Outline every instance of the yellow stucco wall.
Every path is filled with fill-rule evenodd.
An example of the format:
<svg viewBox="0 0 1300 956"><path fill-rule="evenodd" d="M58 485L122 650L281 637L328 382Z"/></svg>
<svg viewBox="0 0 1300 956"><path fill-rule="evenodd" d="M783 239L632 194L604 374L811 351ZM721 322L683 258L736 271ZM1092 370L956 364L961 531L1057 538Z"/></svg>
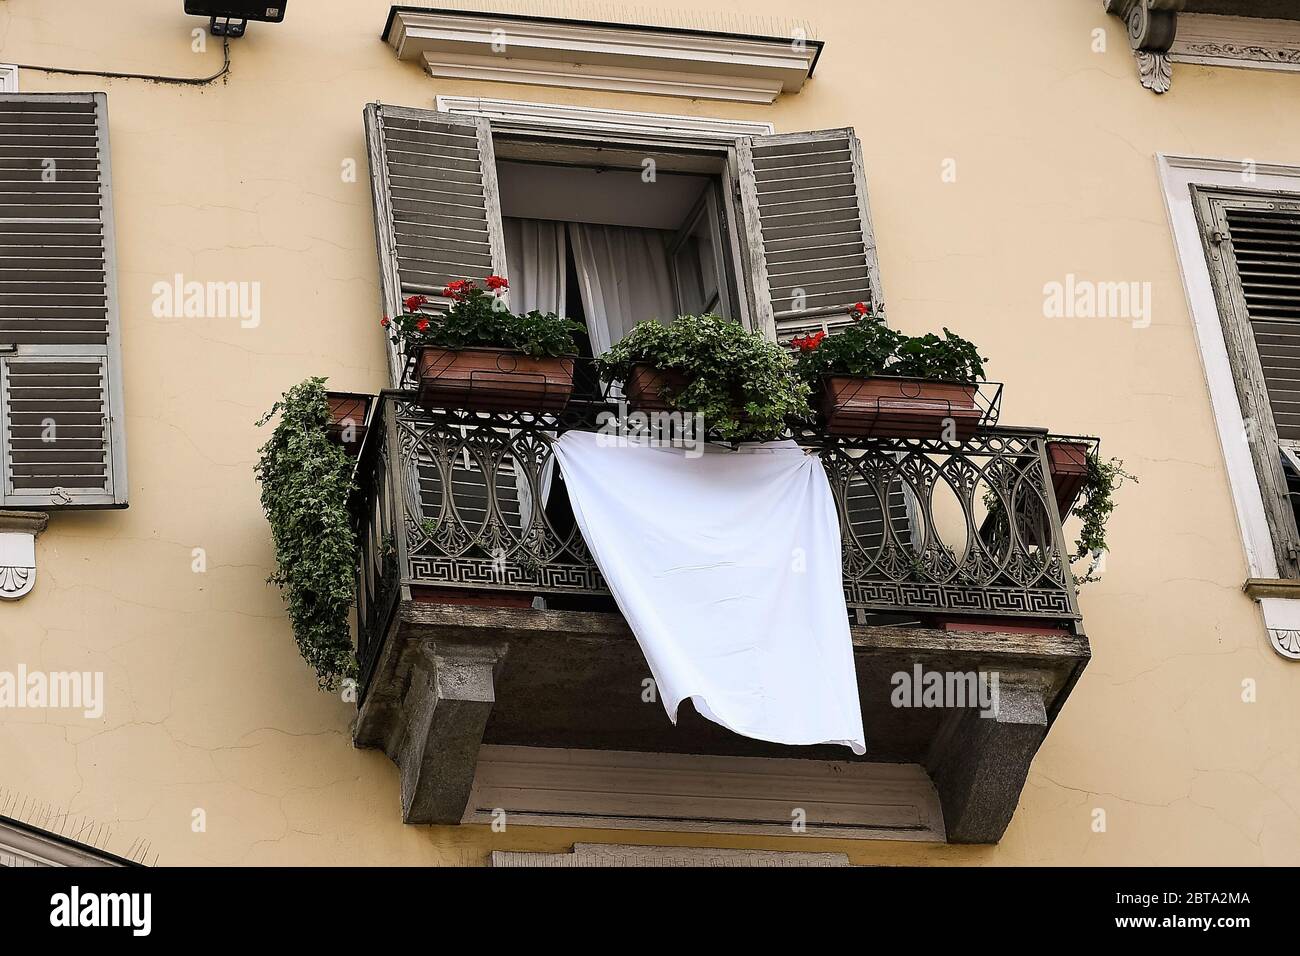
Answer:
<svg viewBox="0 0 1300 956"><path fill-rule="evenodd" d="M0 711L0 788L112 825L114 850L145 838L161 863L423 864L481 862L490 848L563 850L576 840L846 851L856 863L1296 863L1300 857L1300 669L1269 650L1257 609L1239 590L1247 572L1155 168L1157 151L1300 164L1300 75L1177 66L1173 91L1161 99L1140 88L1121 25L1092 0L899 3L882 0L817 0L802 9L828 44L813 81L771 108L432 80L380 41L386 0L295 0L283 25L256 25L234 45L230 80L202 89L22 72L22 91L107 90L114 170L131 496L127 512L56 514L38 544L39 584L26 600L0 608L0 668L104 670L109 703L98 723L62 712ZM947 325L979 342L1006 388L1003 421L1096 435L1142 479L1122 493L1106 576L1081 598L1095 657L1035 761L1020 807L1001 845L992 848L565 830L405 827L399 821L396 770L386 756L350 746L351 705L320 691L294 648L279 595L264 583L273 560L251 467L264 434L251 425L284 388L310 374L327 374L335 388L372 391L385 384L374 243L360 111L368 100L429 108L439 92L770 120L782 131L854 125L863 141L890 320L909 332ZM198 75L220 65L219 44L196 55L181 0L9 0L0 6L0 61ZM1117 320L1044 320L1042 286L1069 273L1096 280L1153 282L1154 322L1143 330ZM261 281L263 322L252 330L232 320L153 319L151 285L181 272L187 279ZM730 28L791 13L783 0L710 0L686 22ZM206 810L207 833L191 833L192 809ZM1258 682L1258 703L1240 701L1245 678ZM1107 810L1107 832L1092 832L1093 808ZM1093 29L1105 29L1109 51L1093 53ZM193 548L206 549L207 572L192 571ZM955 184L940 177L947 158L957 161ZM359 164L356 183L340 175L346 160Z"/></svg>

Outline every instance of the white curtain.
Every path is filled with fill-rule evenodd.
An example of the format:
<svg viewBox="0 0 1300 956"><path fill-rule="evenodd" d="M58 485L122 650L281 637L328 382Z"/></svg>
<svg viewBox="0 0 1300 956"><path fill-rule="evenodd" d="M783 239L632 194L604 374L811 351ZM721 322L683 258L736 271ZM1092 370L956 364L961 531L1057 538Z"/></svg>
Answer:
<svg viewBox="0 0 1300 956"><path fill-rule="evenodd" d="M566 240L564 224L555 221L513 218L503 218L509 286L508 301L513 312L522 313L535 310L545 313L565 314L566 266ZM535 504L532 489L522 468L517 468L515 478L522 532L526 533L533 521ZM538 489L542 508L549 499L554 469L554 458L547 458L538 477Z"/></svg>
<svg viewBox="0 0 1300 956"><path fill-rule="evenodd" d="M504 235L510 288L508 301L513 311L523 313L534 310L565 315L565 289L566 237L563 223L553 221L513 218L503 218Z"/></svg>
<svg viewBox="0 0 1300 956"><path fill-rule="evenodd" d="M666 233L659 230L578 223L569 223L569 229L592 349L597 356L623 338L638 322L655 318L668 324L676 318L676 307L665 241Z"/></svg>

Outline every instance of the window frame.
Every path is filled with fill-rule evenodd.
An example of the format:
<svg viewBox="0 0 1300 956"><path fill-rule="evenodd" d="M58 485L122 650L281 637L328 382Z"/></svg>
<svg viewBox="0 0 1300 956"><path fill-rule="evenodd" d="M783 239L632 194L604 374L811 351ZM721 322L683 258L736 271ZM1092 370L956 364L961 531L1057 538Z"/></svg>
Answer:
<svg viewBox="0 0 1300 956"><path fill-rule="evenodd" d="M1256 602L1261 623L1273 651L1286 660L1300 661L1300 580L1280 579L1263 499L1249 447L1244 439L1243 421L1190 186L1240 190L1247 172L1252 190L1300 192L1300 166L1178 154L1156 154L1156 167L1201 364L1239 533L1245 567L1244 596Z"/></svg>
<svg viewBox="0 0 1300 956"><path fill-rule="evenodd" d="M756 329L753 283L745 281L744 271L748 258L742 243L743 229L740 205L739 165L736 137L722 137L717 142L687 135L676 137L662 133L618 132L589 129L567 129L530 123L525 126L509 125L499 130L489 117L489 132L493 140L495 161L567 163L586 166L584 159L593 148L605 151L618 147L637 160L633 165L621 166L611 161L611 168L641 169L640 162L647 158L655 158L660 169L716 177L718 187L719 219L730 268L725 270L732 314L745 328ZM536 149L534 156L521 151L521 147ZM676 162L661 162L665 158L677 157Z"/></svg>
<svg viewBox="0 0 1300 956"><path fill-rule="evenodd" d="M1280 579L1300 579L1300 533L1288 494L1288 486L1281 460L1282 448L1300 449L1300 442L1281 439L1276 428L1270 397L1236 261L1227 218L1228 209L1294 207L1300 213L1300 191L1215 187L1192 183L1191 192L1235 388L1261 496Z"/></svg>

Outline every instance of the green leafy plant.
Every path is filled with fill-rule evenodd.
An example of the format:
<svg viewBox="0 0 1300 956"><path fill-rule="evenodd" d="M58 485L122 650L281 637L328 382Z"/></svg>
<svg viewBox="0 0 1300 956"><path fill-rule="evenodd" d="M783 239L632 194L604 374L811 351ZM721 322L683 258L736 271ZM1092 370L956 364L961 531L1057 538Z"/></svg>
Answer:
<svg viewBox="0 0 1300 956"><path fill-rule="evenodd" d="M669 403L681 411L702 413L706 425L724 439L734 441L768 441L781 437L788 419L806 419L812 414L807 402L809 387L796 375L792 359L784 349L735 322L714 315L682 316L669 326L653 320L638 324L626 337L597 359L598 372L607 380L626 381L636 364L648 364L658 369L679 372L690 382L676 394L666 394Z"/></svg>
<svg viewBox="0 0 1300 956"><path fill-rule="evenodd" d="M898 348L894 362L887 367L887 373L894 376L951 382L974 383L985 378L984 360L973 343L953 333L945 327L941 337L933 333L905 338Z"/></svg>
<svg viewBox="0 0 1300 956"><path fill-rule="evenodd" d="M262 447L254 473L261 484L261 503L271 528L278 568L268 581L278 586L285 597L296 642L305 661L315 669L322 689L334 689L340 679L356 676L357 666L350 637L349 614L354 598L357 547L347 504L354 488L351 457L328 437L329 407L322 378L310 378L288 390L256 424L263 426L278 414L279 419L269 440Z"/></svg>
<svg viewBox="0 0 1300 956"><path fill-rule="evenodd" d="M576 352L574 334L584 330L581 324L555 314L536 311L520 314L512 312L507 305L508 284L506 279L494 275L486 277L483 288L469 280L455 280L444 289L444 295L452 301L451 307L443 314L427 313L421 310L431 301L424 295L414 295L404 301L405 312L394 318L385 317L381 322L394 342L409 352L427 346L455 350L478 347L515 349L533 357L556 357Z"/></svg>
<svg viewBox="0 0 1300 956"><path fill-rule="evenodd" d="M853 310L860 316L854 324L832 336L822 332L792 339L799 375L814 385L830 375L861 377L882 375L951 382L974 383L985 378L984 360L974 344L944 328L942 337L932 333L919 336L908 336L885 325L881 316L870 313L860 302Z"/></svg>
<svg viewBox="0 0 1300 956"><path fill-rule="evenodd" d="M1072 510L1072 514L1082 520L1082 525L1071 560L1072 564L1089 558L1089 564L1082 576L1075 575L1077 583L1086 583L1099 580L1097 574L1101 557L1108 549L1106 534L1108 521L1116 506L1115 493L1127 479L1138 484L1138 479L1123 469L1123 461L1114 457L1104 462L1095 451L1090 451L1086 458L1086 474L1079 501Z"/></svg>

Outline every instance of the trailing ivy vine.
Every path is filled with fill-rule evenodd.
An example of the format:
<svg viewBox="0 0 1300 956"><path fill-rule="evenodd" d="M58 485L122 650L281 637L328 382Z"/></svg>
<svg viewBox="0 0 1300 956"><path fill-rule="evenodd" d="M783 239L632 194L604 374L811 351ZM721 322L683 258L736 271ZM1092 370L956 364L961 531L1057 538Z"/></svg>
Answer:
<svg viewBox="0 0 1300 956"><path fill-rule="evenodd" d="M278 586L286 599L290 620L301 655L316 671L321 689L334 689L341 679L354 677L358 671L350 636L349 613L354 600L356 557L355 540L347 504L353 489L351 457L328 437L329 409L323 379L315 376L293 387L257 422L259 428L280 415L270 439L262 446L254 473L261 484L261 504L271 527L278 569L267 581Z"/></svg>
<svg viewBox="0 0 1300 956"><path fill-rule="evenodd" d="M1086 459L1086 473L1080 500L1072 510L1073 515L1081 519L1082 524L1071 563L1091 558L1084 575L1075 579L1081 584L1099 580L1095 573L1099 567L1101 556L1107 551L1106 528L1110 516L1116 506L1114 494L1127 479L1137 483L1139 479L1124 470L1122 460L1114 458L1104 461L1094 452L1088 452Z"/></svg>

